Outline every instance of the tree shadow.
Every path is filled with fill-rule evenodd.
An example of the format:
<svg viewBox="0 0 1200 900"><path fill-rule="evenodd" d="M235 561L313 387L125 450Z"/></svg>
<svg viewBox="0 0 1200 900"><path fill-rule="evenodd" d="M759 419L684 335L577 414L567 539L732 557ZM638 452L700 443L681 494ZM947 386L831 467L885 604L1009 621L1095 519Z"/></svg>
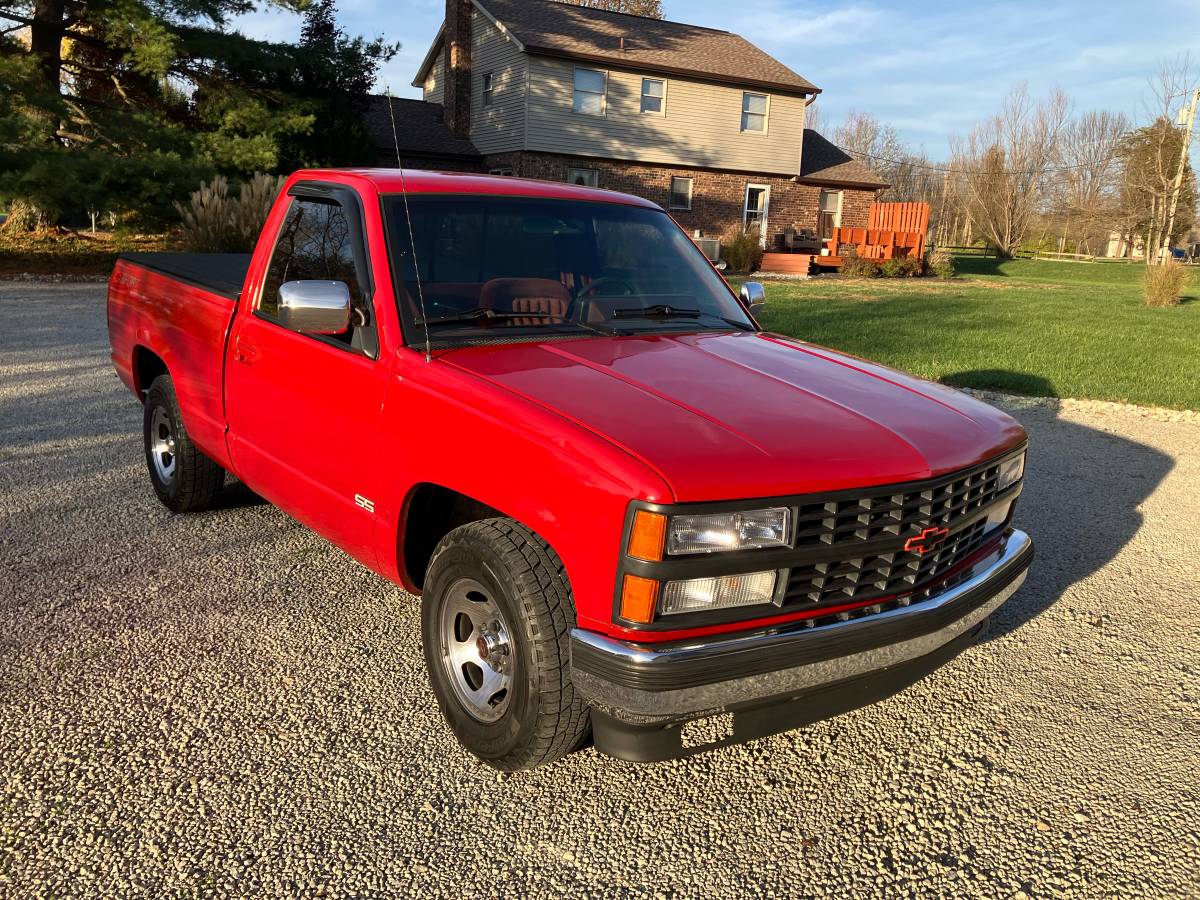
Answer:
<svg viewBox="0 0 1200 900"><path fill-rule="evenodd" d="M1112 561L1143 525L1142 505L1175 465L1170 457L1156 449L1066 418L1052 382L1026 373L999 371L956 372L942 380L954 384L1019 382L1024 385L1040 382L1039 392L1047 396L1027 404L1004 409L1029 431L1029 448L1024 489L1015 513L1015 525L1031 534L1038 552L1025 585L993 615L989 639L1008 635L1052 606L1070 586L1082 581Z"/></svg>
<svg viewBox="0 0 1200 900"><path fill-rule="evenodd" d="M956 268L959 275L978 275L1010 277L1009 273L1003 270L1003 265L1007 260L996 257L987 257L964 255L955 255L955 262Z"/></svg>

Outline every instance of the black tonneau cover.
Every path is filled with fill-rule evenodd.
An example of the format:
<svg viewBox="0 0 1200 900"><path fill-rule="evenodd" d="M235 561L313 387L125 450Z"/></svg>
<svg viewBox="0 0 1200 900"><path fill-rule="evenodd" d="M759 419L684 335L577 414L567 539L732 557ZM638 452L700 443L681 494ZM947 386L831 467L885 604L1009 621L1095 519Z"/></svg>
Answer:
<svg viewBox="0 0 1200 900"><path fill-rule="evenodd" d="M196 286L235 301L242 289L251 258L250 254L224 253L193 253L143 252L121 254L120 258L134 264Z"/></svg>

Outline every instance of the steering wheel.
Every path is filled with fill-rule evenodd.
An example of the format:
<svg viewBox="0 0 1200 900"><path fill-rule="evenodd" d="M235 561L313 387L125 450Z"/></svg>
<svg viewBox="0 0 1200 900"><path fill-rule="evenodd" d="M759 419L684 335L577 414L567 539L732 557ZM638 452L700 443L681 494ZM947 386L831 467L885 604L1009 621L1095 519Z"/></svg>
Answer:
<svg viewBox="0 0 1200 900"><path fill-rule="evenodd" d="M636 286L626 279L618 276L602 276L580 287L573 295L571 305L576 308L573 321L577 323L586 323L596 291L603 285L608 284L616 285L625 288L624 293L615 296L636 296L639 292ZM613 293L605 296L614 296Z"/></svg>

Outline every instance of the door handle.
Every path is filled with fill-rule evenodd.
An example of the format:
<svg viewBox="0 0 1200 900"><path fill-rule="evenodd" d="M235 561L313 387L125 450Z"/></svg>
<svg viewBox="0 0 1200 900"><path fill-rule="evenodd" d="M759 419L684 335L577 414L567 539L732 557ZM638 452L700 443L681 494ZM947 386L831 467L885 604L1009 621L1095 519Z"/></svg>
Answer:
<svg viewBox="0 0 1200 900"><path fill-rule="evenodd" d="M259 352L256 347L244 343L239 340L236 345L234 357L236 361L246 364L251 364L257 359Z"/></svg>

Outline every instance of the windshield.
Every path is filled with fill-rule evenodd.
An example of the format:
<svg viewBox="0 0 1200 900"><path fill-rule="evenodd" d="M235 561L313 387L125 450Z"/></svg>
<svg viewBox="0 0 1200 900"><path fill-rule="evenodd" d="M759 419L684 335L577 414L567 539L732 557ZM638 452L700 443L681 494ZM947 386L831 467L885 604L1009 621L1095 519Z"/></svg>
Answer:
<svg viewBox="0 0 1200 900"><path fill-rule="evenodd" d="M427 326L432 343L444 345L482 340L714 330L754 330L755 326L723 280L684 232L663 211L614 203L511 197L461 196L410 196L408 215L401 196L384 199L399 305L409 343L422 344Z"/></svg>

